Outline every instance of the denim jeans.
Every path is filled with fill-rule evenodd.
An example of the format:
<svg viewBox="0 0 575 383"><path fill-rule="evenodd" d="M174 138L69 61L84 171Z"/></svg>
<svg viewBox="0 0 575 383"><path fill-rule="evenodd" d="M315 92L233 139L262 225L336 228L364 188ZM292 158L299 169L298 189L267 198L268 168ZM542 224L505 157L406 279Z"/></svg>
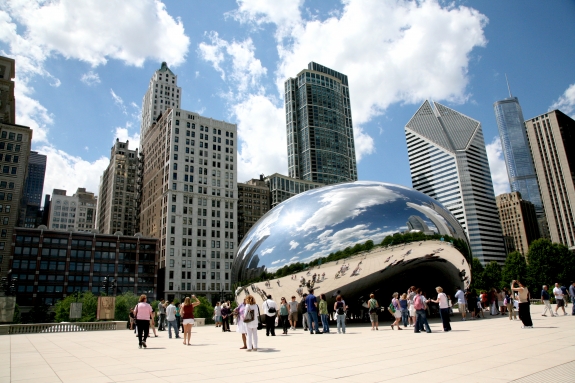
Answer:
<svg viewBox="0 0 575 383"><path fill-rule="evenodd" d="M336 317L337 323L338 334L342 330L345 335L346 328L345 321L345 314L339 315L338 313L337 315L337 319Z"/></svg>
<svg viewBox="0 0 575 383"><path fill-rule="evenodd" d="M179 331L178 327L177 320L172 320L174 321L168 321L168 332L169 338L172 338L171 328L172 329L173 327L175 336L177 339L179 336Z"/></svg>
<svg viewBox="0 0 575 383"><path fill-rule="evenodd" d="M321 314L321 319L323 327L323 332L329 332L329 318L328 314Z"/></svg>
<svg viewBox="0 0 575 383"><path fill-rule="evenodd" d="M316 311L308 311L309 327L310 332L313 333L313 330L312 323L315 323L315 331L319 333L319 329L318 316Z"/></svg>
<svg viewBox="0 0 575 383"><path fill-rule="evenodd" d="M425 327L426 332L430 333L431 332L426 316L426 311L424 310L416 310L416 320L414 328L414 332L419 332L424 329L424 325Z"/></svg>
<svg viewBox="0 0 575 383"><path fill-rule="evenodd" d="M402 323L404 327L407 327L409 322L409 313L408 309L403 309L401 310L402 318Z"/></svg>
<svg viewBox="0 0 575 383"><path fill-rule="evenodd" d="M161 331L165 331L165 321L166 315L164 314L160 314L159 317L158 326L158 330Z"/></svg>

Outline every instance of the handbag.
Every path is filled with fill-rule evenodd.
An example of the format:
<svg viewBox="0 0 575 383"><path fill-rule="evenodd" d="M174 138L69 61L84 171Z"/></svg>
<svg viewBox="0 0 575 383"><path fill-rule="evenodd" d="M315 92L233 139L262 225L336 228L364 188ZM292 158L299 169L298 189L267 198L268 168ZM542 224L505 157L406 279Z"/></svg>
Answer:
<svg viewBox="0 0 575 383"><path fill-rule="evenodd" d="M253 321L255 319L255 315L254 310L246 310L245 316L244 317L244 321L245 323L249 323Z"/></svg>
<svg viewBox="0 0 575 383"><path fill-rule="evenodd" d="M257 330L261 330L263 329L263 325L261 321L262 320L258 320ZM258 307L258 319L260 315L259 306L255 305Z"/></svg>
<svg viewBox="0 0 575 383"><path fill-rule="evenodd" d="M389 303L391 304L388 307L388 311L393 315L395 314L395 310L396 311L394 306L393 303Z"/></svg>

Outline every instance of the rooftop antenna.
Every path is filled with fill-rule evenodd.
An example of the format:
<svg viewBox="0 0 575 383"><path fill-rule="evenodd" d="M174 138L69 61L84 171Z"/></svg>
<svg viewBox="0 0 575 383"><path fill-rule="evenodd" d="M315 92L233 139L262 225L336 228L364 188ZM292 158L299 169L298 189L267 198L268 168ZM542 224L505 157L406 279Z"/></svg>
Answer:
<svg viewBox="0 0 575 383"><path fill-rule="evenodd" d="M507 76L507 74L505 74L507 86L508 88L510 98L512 98L513 97L511 92Z"/></svg>

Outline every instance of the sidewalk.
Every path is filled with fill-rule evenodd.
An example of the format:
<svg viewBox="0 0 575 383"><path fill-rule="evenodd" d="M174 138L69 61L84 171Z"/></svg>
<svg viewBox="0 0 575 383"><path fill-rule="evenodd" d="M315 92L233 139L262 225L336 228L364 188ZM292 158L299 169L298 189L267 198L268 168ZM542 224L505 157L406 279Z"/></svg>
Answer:
<svg viewBox="0 0 575 383"><path fill-rule="evenodd" d="M265 337L265 331L259 331L259 351L249 353L241 349L241 336L235 332L223 333L212 326L194 328L191 346L184 346L179 339L168 339L167 332L160 332L160 337L148 339L148 349L138 349L137 339L131 331L111 331L1 336L0 341L0 382L125 382L137 380L141 382L253 382L295 383L338 381L345 382L466 382L508 382L522 378L521 382L571 381L575 375L575 318L571 316L541 317L539 306L532 306L534 329L521 329L521 322L499 317L463 322L457 312L452 318L452 332L442 333L439 321L431 322L432 334L414 334L412 330L392 331L387 321L378 331L371 332L369 324L349 326L345 336L336 333L312 336L300 328L284 336L278 330L275 337Z"/></svg>

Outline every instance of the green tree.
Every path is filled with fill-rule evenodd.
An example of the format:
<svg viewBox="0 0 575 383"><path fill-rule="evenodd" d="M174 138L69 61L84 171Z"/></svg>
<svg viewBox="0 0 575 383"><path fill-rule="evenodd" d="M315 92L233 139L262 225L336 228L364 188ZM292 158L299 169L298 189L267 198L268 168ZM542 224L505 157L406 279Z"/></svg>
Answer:
<svg viewBox="0 0 575 383"><path fill-rule="evenodd" d="M12 323L14 324L18 324L21 323L21 313L18 304L15 304L13 319Z"/></svg>
<svg viewBox="0 0 575 383"><path fill-rule="evenodd" d="M472 277L471 281L470 288L476 290L481 290L486 288L484 283L483 276L484 268L478 258L473 258L471 265L471 277Z"/></svg>
<svg viewBox="0 0 575 383"><path fill-rule="evenodd" d="M483 283L485 288L500 288L502 277L501 268L499 264L495 261L491 261L485 268L482 274Z"/></svg>
<svg viewBox="0 0 575 383"><path fill-rule="evenodd" d="M573 253L566 246L562 244L555 244L557 249L558 256L557 271L557 275L555 280L550 282L558 282L566 286L575 279L575 257Z"/></svg>
<svg viewBox="0 0 575 383"><path fill-rule="evenodd" d="M373 241L371 240L369 240L365 242L364 246L364 250L368 251L374 248L374 246L375 246Z"/></svg>
<svg viewBox="0 0 575 383"><path fill-rule="evenodd" d="M96 320L97 308L97 296L96 296L90 292L85 292L80 294L77 301L82 303L82 317L79 319L75 319L72 321L83 322L91 322ZM74 295L70 295L62 300L58 301L54 307L55 317L55 322L67 322L71 321L69 317L71 303L76 301L76 297Z"/></svg>
<svg viewBox="0 0 575 383"><path fill-rule="evenodd" d="M207 324L208 323L213 323L213 313L214 309L210 302L208 301L206 297L202 296L197 296L198 300L201 302L200 305L196 306L194 310L194 316L197 318L205 318Z"/></svg>
<svg viewBox="0 0 575 383"><path fill-rule="evenodd" d="M524 281L527 274L527 264L524 256L516 251L509 254L506 259L504 267L503 266L501 274L502 276L501 285L506 286L510 285L512 280L517 280Z"/></svg>
<svg viewBox="0 0 575 383"><path fill-rule="evenodd" d="M527 256L527 282L523 281L522 282L527 284L531 291L537 291L545 284L550 285L556 277L554 270L554 266L559 260L559 254L557 254L557 248L552 242L547 239L538 239L531 243Z"/></svg>
<svg viewBox="0 0 575 383"><path fill-rule="evenodd" d="M118 321L128 320L130 308L134 308L139 301L139 297L132 292L126 292L122 294L117 296L116 295L115 308L115 320Z"/></svg>

